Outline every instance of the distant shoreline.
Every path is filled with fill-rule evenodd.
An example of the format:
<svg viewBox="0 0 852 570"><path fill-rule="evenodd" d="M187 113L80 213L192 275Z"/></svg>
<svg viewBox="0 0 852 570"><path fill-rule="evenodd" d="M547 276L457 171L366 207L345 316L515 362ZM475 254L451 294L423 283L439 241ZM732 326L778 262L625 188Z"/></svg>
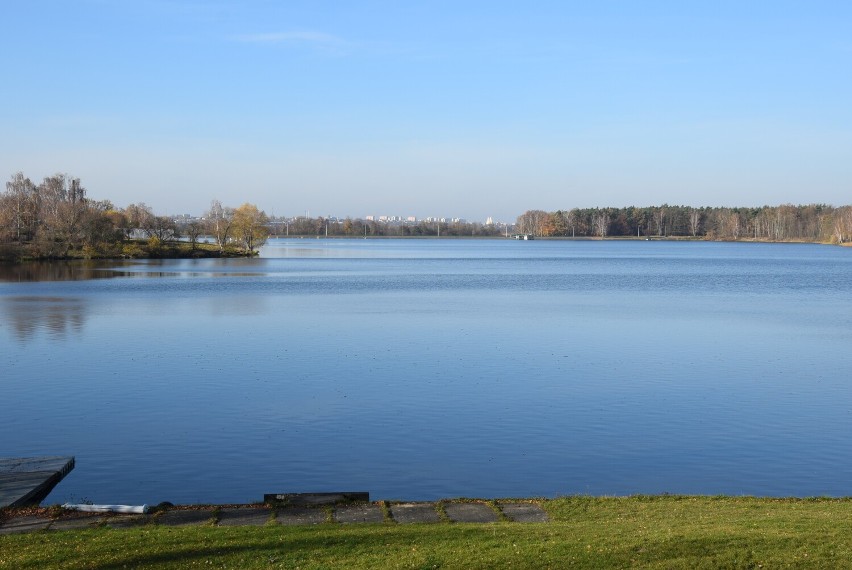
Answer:
<svg viewBox="0 0 852 570"><path fill-rule="evenodd" d="M37 256L22 254L19 249L0 245L0 264L13 264L35 262L104 260L195 259L251 258L259 255L258 250L250 253L240 249L228 248L220 250L216 244L202 242L194 244L187 242L169 242L162 244L157 252L153 253L147 250L147 242L143 240L130 240L124 244L123 254L74 251L65 256ZM734 240L730 239L709 239L705 237L679 236L608 236L604 237L584 236L569 237L563 236L550 236L546 237L535 237L530 241L575 241L579 242L596 241L657 241L680 242L733 243L808 244L848 247L852 246L852 242L836 243L824 241L792 240L775 240L747 238ZM272 235L272 239L331 241L348 240L379 240L480 241L488 240L493 241L505 240L514 241L511 237L479 236L370 236L364 237L293 235L288 236Z"/></svg>

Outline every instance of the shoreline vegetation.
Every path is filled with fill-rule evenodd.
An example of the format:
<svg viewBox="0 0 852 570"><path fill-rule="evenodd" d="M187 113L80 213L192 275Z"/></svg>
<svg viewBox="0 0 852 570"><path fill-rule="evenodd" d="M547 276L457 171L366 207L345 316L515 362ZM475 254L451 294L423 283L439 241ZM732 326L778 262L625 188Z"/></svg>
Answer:
<svg viewBox="0 0 852 570"><path fill-rule="evenodd" d="M118 209L111 201L89 199L80 179L64 174L49 176L37 185L19 171L6 184L6 191L0 194L0 262L44 261L51 260L231 257L253 257L270 236L297 238L497 238L522 233L540 239L613 239L796 242L848 245L852 240L852 206L834 207L826 204L765 206L754 208L663 206L612 208L580 208L553 211L527 210L513 223L477 223L460 220L431 219L404 222L396 218L364 219L272 218L249 202L233 209L213 200L201 218L157 216L142 202Z"/></svg>
<svg viewBox="0 0 852 570"><path fill-rule="evenodd" d="M831 568L847 566L852 552L852 498L772 498L725 496L644 495L627 497L570 496L553 499L519 499L540 505L548 513L549 522L435 523L401 524L388 517L381 523L284 525L269 521L265 526L217 526L213 523L181 527L157 525L155 521L141 526L29 532L24 534L0 535L0 568L179 568L197 565L234 568L497 568L508 567L533 568L749 568L798 567ZM8 517L51 513L61 517L58 507L0 514Z"/></svg>
<svg viewBox="0 0 852 570"><path fill-rule="evenodd" d="M181 258L255 256L270 234L269 217L255 205L246 203L236 208L226 207L215 199L202 219L179 220L165 216L156 216L145 203L132 204L125 208L117 208L110 200L94 200L89 197L79 178L58 174L45 178L40 184L35 184L19 171L6 184L6 191L0 195L0 260L8 262L83 259ZM213 239L213 246L201 240L204 235Z"/></svg>
<svg viewBox="0 0 852 570"><path fill-rule="evenodd" d="M516 233L532 235L536 237L580 237L658 239L685 239L718 241L795 242L836 244L845 244L852 241L852 205L838 207L822 204L765 206L752 208L706 207L701 208L664 204L660 206L612 208L578 208L548 212L541 210L528 210L518 217L515 226Z"/></svg>

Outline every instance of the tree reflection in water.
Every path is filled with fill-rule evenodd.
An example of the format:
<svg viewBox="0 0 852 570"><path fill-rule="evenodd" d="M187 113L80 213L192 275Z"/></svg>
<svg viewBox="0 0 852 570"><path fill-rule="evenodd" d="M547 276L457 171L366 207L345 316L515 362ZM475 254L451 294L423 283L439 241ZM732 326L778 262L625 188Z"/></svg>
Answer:
<svg viewBox="0 0 852 570"><path fill-rule="evenodd" d="M15 337L22 342L31 340L41 331L45 331L55 338L62 338L79 332L83 329L87 311L87 304L84 298L67 297L21 296L5 297L1 305L6 316L4 322L9 325Z"/></svg>
<svg viewBox="0 0 852 570"><path fill-rule="evenodd" d="M17 264L8 264L0 263L0 282L30 282L53 281L70 281L109 278L119 276L112 269L129 265L128 261L48 261L44 262L28 262Z"/></svg>

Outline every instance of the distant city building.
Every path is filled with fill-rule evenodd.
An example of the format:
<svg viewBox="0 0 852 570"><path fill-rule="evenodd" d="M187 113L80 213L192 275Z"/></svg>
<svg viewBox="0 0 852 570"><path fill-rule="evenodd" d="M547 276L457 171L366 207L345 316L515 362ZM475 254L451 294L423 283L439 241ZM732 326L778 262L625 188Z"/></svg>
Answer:
<svg viewBox="0 0 852 570"><path fill-rule="evenodd" d="M486 220L485 225L489 226L494 224L492 217L489 216Z"/></svg>

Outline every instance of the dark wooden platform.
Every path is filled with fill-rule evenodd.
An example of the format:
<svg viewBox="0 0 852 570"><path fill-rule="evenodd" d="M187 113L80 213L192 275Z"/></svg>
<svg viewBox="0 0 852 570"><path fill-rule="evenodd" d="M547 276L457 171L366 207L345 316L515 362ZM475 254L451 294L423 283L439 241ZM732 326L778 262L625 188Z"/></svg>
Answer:
<svg viewBox="0 0 852 570"><path fill-rule="evenodd" d="M39 504L62 479L73 469L75 462L74 457L36 457L34 458L0 458L0 507L34 505Z"/></svg>

